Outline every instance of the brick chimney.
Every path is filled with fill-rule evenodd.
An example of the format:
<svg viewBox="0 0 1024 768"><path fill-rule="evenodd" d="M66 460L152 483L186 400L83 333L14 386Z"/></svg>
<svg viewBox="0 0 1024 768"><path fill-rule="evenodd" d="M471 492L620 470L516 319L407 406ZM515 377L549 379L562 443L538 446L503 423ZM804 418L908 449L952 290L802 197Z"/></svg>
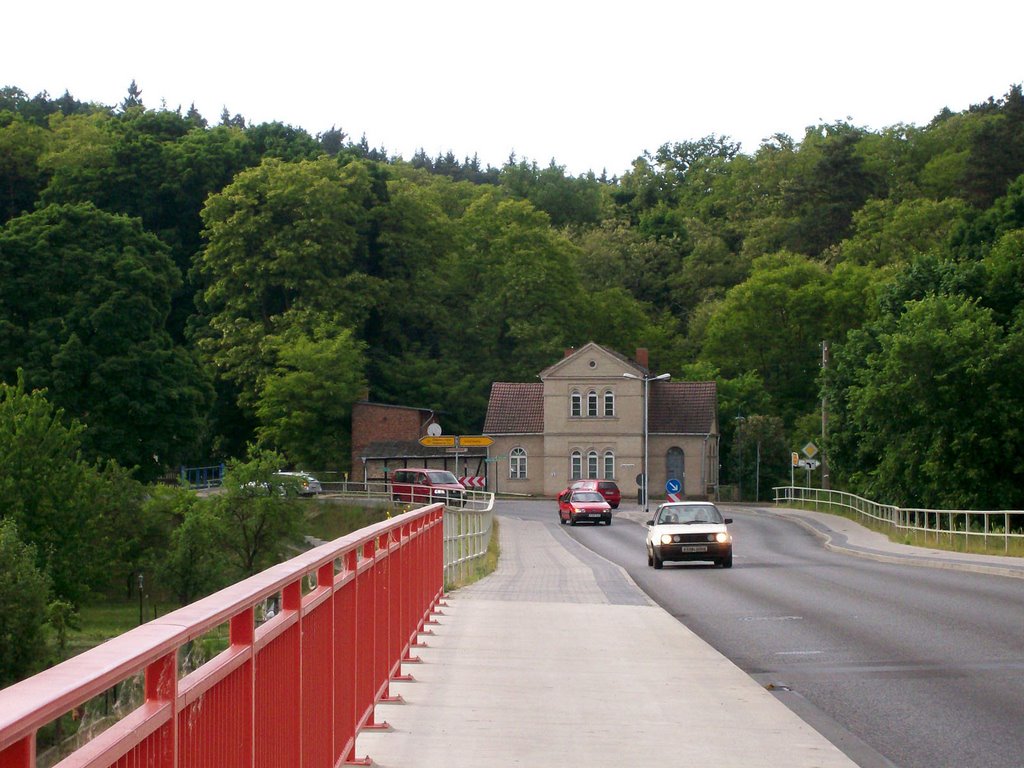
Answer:
<svg viewBox="0 0 1024 768"><path fill-rule="evenodd" d="M576 351L574 347L569 347L564 350L564 358L568 358L570 356Z"/></svg>
<svg viewBox="0 0 1024 768"><path fill-rule="evenodd" d="M645 369L649 368L648 348L636 348L635 358L636 362Z"/></svg>

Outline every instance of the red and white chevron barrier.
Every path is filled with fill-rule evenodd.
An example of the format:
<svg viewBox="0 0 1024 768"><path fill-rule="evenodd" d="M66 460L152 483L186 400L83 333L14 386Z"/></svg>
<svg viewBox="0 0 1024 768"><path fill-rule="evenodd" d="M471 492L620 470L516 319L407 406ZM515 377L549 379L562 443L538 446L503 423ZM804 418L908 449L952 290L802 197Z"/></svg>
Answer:
<svg viewBox="0 0 1024 768"><path fill-rule="evenodd" d="M486 478L481 476L463 476L459 478L460 483L468 489L484 489L486 486Z"/></svg>

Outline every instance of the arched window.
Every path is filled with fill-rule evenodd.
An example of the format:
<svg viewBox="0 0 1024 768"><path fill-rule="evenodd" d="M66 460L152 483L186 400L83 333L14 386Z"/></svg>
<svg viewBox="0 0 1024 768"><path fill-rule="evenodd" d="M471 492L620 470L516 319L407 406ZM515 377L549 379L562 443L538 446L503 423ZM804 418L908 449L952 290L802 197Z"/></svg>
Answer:
<svg viewBox="0 0 1024 768"><path fill-rule="evenodd" d="M509 479L527 479L527 454L524 448L517 447L512 449L509 453Z"/></svg>
<svg viewBox="0 0 1024 768"><path fill-rule="evenodd" d="M613 452L609 450L604 453L603 462L603 475L604 479L613 480L615 477L615 457Z"/></svg>
<svg viewBox="0 0 1024 768"><path fill-rule="evenodd" d="M575 480L582 479L582 454L578 451L573 451L570 456L570 480Z"/></svg>
<svg viewBox="0 0 1024 768"><path fill-rule="evenodd" d="M570 395L571 407L570 414L574 417L582 417L582 397L579 391L573 390Z"/></svg>
<svg viewBox="0 0 1024 768"><path fill-rule="evenodd" d="M587 479L598 479L598 453L595 451L590 451L587 455Z"/></svg>
<svg viewBox="0 0 1024 768"><path fill-rule="evenodd" d="M587 413L588 417L598 417L598 395L596 391L592 390L588 392L587 399Z"/></svg>
<svg viewBox="0 0 1024 768"><path fill-rule="evenodd" d="M614 393L610 390L606 390L604 394L604 417L613 417L615 414L615 402Z"/></svg>

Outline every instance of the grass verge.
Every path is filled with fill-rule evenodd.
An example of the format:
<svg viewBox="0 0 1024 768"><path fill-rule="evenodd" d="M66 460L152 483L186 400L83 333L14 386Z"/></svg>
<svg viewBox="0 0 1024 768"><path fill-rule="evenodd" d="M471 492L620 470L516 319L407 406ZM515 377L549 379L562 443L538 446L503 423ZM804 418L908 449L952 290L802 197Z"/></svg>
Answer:
<svg viewBox="0 0 1024 768"><path fill-rule="evenodd" d="M498 519L496 515L492 519L491 535L485 555L472 562L472 567L464 578L445 585L447 591L458 589L469 585L494 572L500 556L499 525Z"/></svg>

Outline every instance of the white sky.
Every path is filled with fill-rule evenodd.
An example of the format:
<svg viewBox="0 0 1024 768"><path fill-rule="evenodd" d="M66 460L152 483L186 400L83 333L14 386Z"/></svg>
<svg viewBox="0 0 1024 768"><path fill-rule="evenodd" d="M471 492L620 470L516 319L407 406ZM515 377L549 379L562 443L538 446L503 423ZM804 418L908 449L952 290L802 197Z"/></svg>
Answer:
<svg viewBox="0 0 1024 768"><path fill-rule="evenodd" d="M477 153L483 165L502 166L511 152L545 166L553 158L572 175L593 171L621 175L638 155L666 143L727 134L751 154L765 137L781 131L800 141L807 126L844 119L873 130L899 123L926 125L944 106L956 111L1006 93L1012 84L1024 82L1024 4L1016 0L933 1L741 0L515 0L373 0L361 2L310 0L283 2L220 0L161 2L114 0L14 1L4 7L0 63L0 84L59 97L67 88L76 99L118 105L134 78L148 108L195 106L213 124L225 107L254 123L278 120L317 134L334 126L407 159L421 146L432 158L451 149L459 160Z"/></svg>

